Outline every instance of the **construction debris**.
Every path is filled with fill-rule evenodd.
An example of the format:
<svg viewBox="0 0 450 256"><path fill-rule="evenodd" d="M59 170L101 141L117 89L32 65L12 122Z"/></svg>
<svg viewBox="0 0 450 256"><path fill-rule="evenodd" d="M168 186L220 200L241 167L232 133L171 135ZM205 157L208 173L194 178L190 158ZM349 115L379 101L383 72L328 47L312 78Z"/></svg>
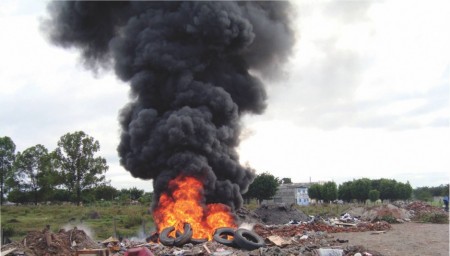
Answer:
<svg viewBox="0 0 450 256"><path fill-rule="evenodd" d="M252 231L263 239L265 246L256 249L244 250L233 244L228 245L212 241L197 243L189 242L183 245L175 246L166 246L158 242L158 234L154 233L144 241L122 242L113 237L107 239L100 242L95 242L82 230L75 228L67 231L63 229L56 233L52 233L49 226L40 231L31 231L19 242L15 242L2 246L2 255L23 256L73 256L80 255L95 251L96 255L104 255L117 256L126 255L130 256L139 255L189 255L196 256L213 255L217 256L224 255L250 256L301 255L371 255L376 256L381 254L375 251L371 251L361 246L349 246L349 240L335 239L334 234L341 232L360 232L369 231L374 235L382 235L391 229L391 224L382 220L384 216L392 216L399 219L405 220L425 212L439 212L443 210L418 201L400 207L393 204L362 208L353 208L341 216L330 218L318 216L310 217L293 208L284 206L265 206L253 212L246 209L239 210L237 214L241 220L261 220L252 225Z"/></svg>
<svg viewBox="0 0 450 256"><path fill-rule="evenodd" d="M2 246L2 251L12 248L16 248L16 251L9 255L20 255L19 253L29 256L39 256L43 255L54 256L60 256L75 255L76 250L89 248L90 249L100 249L101 247L98 243L94 241L82 230L77 229L76 227L70 230L66 231L62 229L57 233L51 232L48 226L41 231L30 231L21 242L15 242Z"/></svg>

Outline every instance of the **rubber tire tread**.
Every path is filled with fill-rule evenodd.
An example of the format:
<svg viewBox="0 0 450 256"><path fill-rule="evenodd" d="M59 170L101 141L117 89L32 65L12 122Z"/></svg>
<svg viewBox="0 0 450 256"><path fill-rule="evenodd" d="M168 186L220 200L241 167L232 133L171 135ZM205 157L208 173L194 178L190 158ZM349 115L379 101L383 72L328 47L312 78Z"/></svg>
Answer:
<svg viewBox="0 0 450 256"><path fill-rule="evenodd" d="M224 228L220 228L216 229L214 234L213 239L214 240L219 243L225 245L230 246L230 247L234 246L234 242L235 230L232 228L226 227L222 227ZM233 238L234 239L230 240L220 237L224 235L233 236Z"/></svg>
<svg viewBox="0 0 450 256"><path fill-rule="evenodd" d="M177 246L181 246L190 241L191 237L192 239L193 232L189 223L185 223L184 226L184 233L183 233L174 240L174 245Z"/></svg>
<svg viewBox="0 0 450 256"><path fill-rule="evenodd" d="M233 240L237 247L247 250L251 251L257 249L261 247L265 247L266 245L262 237L259 236L259 235L252 231L245 229L240 228L242 229L238 229L235 231L234 240ZM247 239L247 237L251 237L251 240Z"/></svg>
<svg viewBox="0 0 450 256"><path fill-rule="evenodd" d="M192 244L200 244L208 241L208 239L206 238L201 238L197 239L195 238L191 238L190 241Z"/></svg>
<svg viewBox="0 0 450 256"><path fill-rule="evenodd" d="M176 239L168 237L168 234L175 230L175 227L171 226L166 228L160 233L159 238L160 243L166 246L173 246Z"/></svg>

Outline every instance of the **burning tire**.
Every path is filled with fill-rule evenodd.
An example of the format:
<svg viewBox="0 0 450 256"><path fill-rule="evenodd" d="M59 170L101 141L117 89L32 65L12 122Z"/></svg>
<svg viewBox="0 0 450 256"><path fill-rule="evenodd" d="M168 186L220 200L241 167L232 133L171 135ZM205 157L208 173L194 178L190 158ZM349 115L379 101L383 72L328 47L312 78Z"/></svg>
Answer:
<svg viewBox="0 0 450 256"><path fill-rule="evenodd" d="M168 246L173 246L175 241L175 238L168 237L169 234L174 230L175 230L175 227L171 226L164 229L163 230L159 236L159 240L163 245Z"/></svg>
<svg viewBox="0 0 450 256"><path fill-rule="evenodd" d="M235 234L235 230L232 228L225 227L223 228L217 228L214 234L213 239L217 242L224 245L230 246L230 247L234 245L233 241L234 241ZM226 238L229 236L231 236L234 238L230 240Z"/></svg>
<svg viewBox="0 0 450 256"><path fill-rule="evenodd" d="M191 230L191 226L189 223L185 223L184 226L184 233L182 233L178 236L175 239L173 244L176 246L181 246L190 241L192 237L193 233L192 228Z"/></svg>
<svg viewBox="0 0 450 256"><path fill-rule="evenodd" d="M261 237L254 232L250 231L246 229L239 229L235 231L234 236L234 243L240 248L247 250L253 250L261 247L265 247L265 243L262 237Z"/></svg>

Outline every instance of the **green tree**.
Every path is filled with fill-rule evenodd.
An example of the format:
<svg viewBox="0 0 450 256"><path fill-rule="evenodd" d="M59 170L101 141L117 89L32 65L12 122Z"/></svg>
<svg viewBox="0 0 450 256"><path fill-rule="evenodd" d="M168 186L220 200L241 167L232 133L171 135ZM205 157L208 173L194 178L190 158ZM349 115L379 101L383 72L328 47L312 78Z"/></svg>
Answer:
<svg viewBox="0 0 450 256"><path fill-rule="evenodd" d="M267 172L258 175L257 176L253 182L249 187L248 191L245 195L249 198L254 198L258 199L259 203L266 199L271 199L275 195L279 185L279 180L271 174Z"/></svg>
<svg viewBox="0 0 450 256"><path fill-rule="evenodd" d="M104 173L109 169L105 159L101 157L95 157L94 154L100 150L100 145L98 141L81 131L78 131L73 133L68 133L62 136L58 142L58 146L55 151L59 164L60 169L64 182L65 187L71 192L75 194L75 199L78 206L82 200L82 192L87 189L104 184L105 180Z"/></svg>
<svg viewBox="0 0 450 256"><path fill-rule="evenodd" d="M347 181L340 185L339 184L338 193L338 198L344 201L349 202L352 200L352 181Z"/></svg>
<svg viewBox="0 0 450 256"><path fill-rule="evenodd" d="M378 190L372 189L374 190L370 190L368 195L371 202L374 202L378 200L380 196L380 192Z"/></svg>
<svg viewBox="0 0 450 256"><path fill-rule="evenodd" d="M283 178L279 181L280 183L281 184L292 184L292 182L291 178Z"/></svg>
<svg viewBox="0 0 450 256"><path fill-rule="evenodd" d="M0 206L3 202L5 197L5 193L10 189L6 185L6 181L11 178L13 173L12 169L15 158L15 154L16 146L10 137L4 136L6 137L0 137Z"/></svg>
<svg viewBox="0 0 450 256"><path fill-rule="evenodd" d="M308 189L308 194L309 198L315 199L317 200L321 200L323 199L321 195L321 185L319 184L312 184Z"/></svg>
<svg viewBox="0 0 450 256"><path fill-rule="evenodd" d="M92 193L94 194L94 198L97 200L101 200L101 199L105 200L112 201L119 195L119 191L115 188L109 185L105 184L101 185L96 187L92 189Z"/></svg>
<svg viewBox="0 0 450 256"><path fill-rule="evenodd" d="M141 204L145 204L150 205L153 199L153 192L146 192L138 199Z"/></svg>
<svg viewBox="0 0 450 256"><path fill-rule="evenodd" d="M322 198L325 202L329 202L334 200L337 199L338 193L337 186L335 182L331 181L323 184L320 189L320 193Z"/></svg>
<svg viewBox="0 0 450 256"><path fill-rule="evenodd" d="M119 195L122 198L126 198L130 200L137 200L144 194L144 190L141 190L135 187L132 187L134 188L128 189L124 188L120 190Z"/></svg>
<svg viewBox="0 0 450 256"><path fill-rule="evenodd" d="M366 178L361 178L363 179L354 180L352 183L351 190L352 198L355 199L356 199L361 202L365 202L368 198L369 191L371 190L371 180Z"/></svg>
<svg viewBox="0 0 450 256"><path fill-rule="evenodd" d="M410 199L412 195L412 188L408 181L405 185L405 183L398 182L395 187L396 195L396 199L405 200Z"/></svg>
<svg viewBox="0 0 450 256"><path fill-rule="evenodd" d="M388 199L392 199L395 200L397 196L396 193L396 186L397 182L395 180L387 179L381 179L380 184L380 189L379 187L380 195L380 199L384 200Z"/></svg>
<svg viewBox="0 0 450 256"><path fill-rule="evenodd" d="M14 178L17 190L19 191L28 192L32 195L33 201L36 204L43 199L40 195L42 188L47 185L48 177L48 172L50 168L50 157L47 149L42 145L39 144L29 148L24 151L17 154L14 164L15 173Z"/></svg>
<svg viewBox="0 0 450 256"><path fill-rule="evenodd" d="M427 187L418 187L420 188L416 188L413 193L415 198L422 201L432 201L433 197L432 193L431 193L429 188Z"/></svg>
<svg viewBox="0 0 450 256"><path fill-rule="evenodd" d="M130 198L133 200L137 200L144 194L144 190L136 188L137 187L134 187L129 190L130 192Z"/></svg>

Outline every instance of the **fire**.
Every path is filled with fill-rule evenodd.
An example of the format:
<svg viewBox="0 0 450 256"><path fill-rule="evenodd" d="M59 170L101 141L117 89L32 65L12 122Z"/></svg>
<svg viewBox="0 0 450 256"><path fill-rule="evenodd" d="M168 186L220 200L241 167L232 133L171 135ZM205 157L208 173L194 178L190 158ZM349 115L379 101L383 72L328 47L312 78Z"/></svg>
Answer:
<svg viewBox="0 0 450 256"><path fill-rule="evenodd" d="M188 176L179 176L169 182L169 193L163 193L160 197L158 205L156 209L153 213L154 218L159 232L168 227L174 226L176 230L183 232L184 223L189 223L193 231L193 238L199 239L206 238L212 240L213 233L217 228L224 227L236 227L235 221L229 207L223 204L202 204L203 194L203 184L199 179Z"/></svg>

